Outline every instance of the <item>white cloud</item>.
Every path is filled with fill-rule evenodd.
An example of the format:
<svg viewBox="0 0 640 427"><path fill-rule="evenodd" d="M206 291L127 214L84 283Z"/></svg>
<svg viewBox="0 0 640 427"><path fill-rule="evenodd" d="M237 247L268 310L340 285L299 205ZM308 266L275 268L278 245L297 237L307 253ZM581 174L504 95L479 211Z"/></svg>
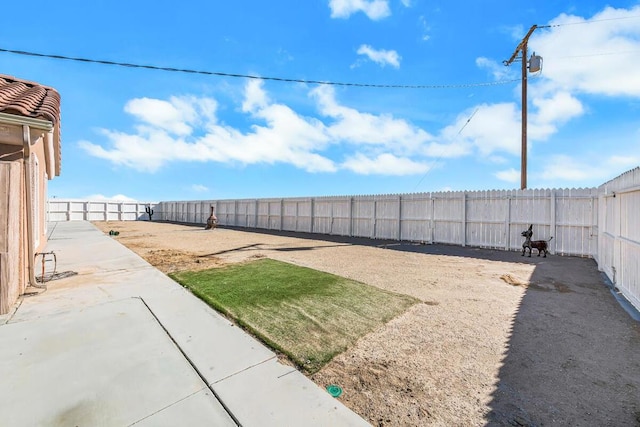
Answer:
<svg viewBox="0 0 640 427"><path fill-rule="evenodd" d="M529 48L544 58L542 76L558 89L571 92L616 96L640 97L640 54L640 26L637 19L627 19L640 15L640 5L629 9L607 7L589 19L563 14L552 20L549 24L561 26L536 30L530 40Z"/></svg>
<svg viewBox="0 0 640 427"><path fill-rule="evenodd" d="M371 20L379 20L389 16L391 12L389 7L388 0L330 0L329 3L332 18L349 18L352 14L360 11L366 14Z"/></svg>
<svg viewBox="0 0 640 427"><path fill-rule="evenodd" d="M566 155L554 155L549 157L545 163L542 173L544 179L551 180L580 181L590 178L595 171L590 168L580 160Z"/></svg>
<svg viewBox="0 0 640 427"><path fill-rule="evenodd" d="M640 162L640 152L634 152L625 157L616 155L612 155L607 157L585 155L580 157L564 155L563 154L550 156L540 171L533 176L543 182L547 181L586 182L600 183L604 181L612 178L619 173L611 171L622 171L637 166Z"/></svg>
<svg viewBox="0 0 640 427"><path fill-rule="evenodd" d="M400 68L400 60L401 58L397 52L393 50L386 50L382 49L378 50L375 49L369 45L363 44L358 48L357 54L365 56L370 60L382 66L390 65L395 68Z"/></svg>
<svg viewBox="0 0 640 427"><path fill-rule="evenodd" d="M521 172L512 168L509 169L501 171L495 173L494 176L503 181L505 181L511 183L517 183L520 181L521 177Z"/></svg>
<svg viewBox="0 0 640 427"><path fill-rule="evenodd" d="M204 100L196 97L173 98L165 103L145 99L145 105L166 107L185 103L186 115L173 113L172 117L183 117L183 121L173 120L171 126L156 121L160 114L134 114L143 123L134 127L134 132L102 129L101 134L108 140L106 145L81 140L78 145L90 155L108 160L115 164L136 169L143 172L155 172L168 163L177 161L204 162L211 161L230 164L282 163L291 165L309 172L336 172L339 167L363 174L372 173L402 175L424 172L429 156L424 151L424 144L435 140L433 136L405 120L386 114L370 114L342 105L336 100L334 89L328 86L319 86L309 92L320 112L319 118L305 117L285 105L270 100L259 80L251 80L245 87L241 110L253 123L246 132L218 123L215 114L195 107L203 104ZM183 134L189 123L201 123L191 128L191 134ZM217 105L214 100L207 100L211 106ZM333 152L333 159L327 156L326 152ZM135 101L127 105L142 105Z"/></svg>
<svg viewBox="0 0 640 427"><path fill-rule="evenodd" d="M262 88L262 83L258 80L251 80L245 87L245 99L242 105L242 112L248 112L255 113L262 109L266 108L270 102L266 93Z"/></svg>
<svg viewBox="0 0 640 427"><path fill-rule="evenodd" d="M467 140L462 140L458 141L448 142L443 143L437 142L431 142L424 147L424 154L431 157L435 157L440 159L445 158L456 158L465 156L473 153L473 146Z"/></svg>
<svg viewBox="0 0 640 427"><path fill-rule="evenodd" d="M412 1L410 0L401 0L401 3L406 7L411 7L412 5Z"/></svg>
<svg viewBox="0 0 640 427"><path fill-rule="evenodd" d="M145 172L155 172L171 161L216 162L231 164L289 164L308 172L335 172L340 168L363 174L388 174L401 175L422 173L434 159L455 158L477 154L490 161L497 159L504 163L504 154L518 155L520 150L520 114L515 103L483 104L463 113L450 125L445 127L435 136L403 119L387 114L372 114L339 104L333 87L320 85L309 92L318 109L319 117L304 117L286 105L271 101L260 80L252 80L245 85L241 111L253 124L245 131L218 123L215 114L217 103L214 99L191 97L173 97L168 101L145 99L141 103L130 101L127 105L138 107L142 105L157 106L160 111L172 111L170 123L157 121L163 114L156 114L152 108L143 112L135 108L129 109L141 123L130 133L117 130L101 130L108 142L105 146L82 140L78 145L91 155L108 160L115 164L133 168ZM582 112L582 105L567 93L559 92L533 101L530 131L533 138L545 138L555 131L557 125ZM170 107L183 106L185 111L174 112ZM190 134L183 133L189 127Z"/></svg>
<svg viewBox="0 0 640 427"><path fill-rule="evenodd" d="M447 149L460 155L468 154L472 148L485 158L497 153L508 153L514 155L519 153L520 147L520 112L515 103L498 103L496 104L483 104L458 116L456 121L442 130L438 140L448 143Z"/></svg>
<svg viewBox="0 0 640 427"><path fill-rule="evenodd" d="M191 190L195 192L200 192L200 193L209 191L209 188L203 185L199 184L194 184L191 186Z"/></svg>
<svg viewBox="0 0 640 427"><path fill-rule="evenodd" d="M134 134L108 130L102 131L112 145L111 150L87 141L80 141L79 146L91 155L109 160L114 163L146 172L155 172L169 161L211 161L246 164L263 163L288 163L310 172L332 172L337 169L333 161L317 153L329 144L329 138L321 121L298 115L287 106L270 102L259 81L255 80L246 84L243 112L249 113L254 120L265 124L254 124L246 134L231 127L218 124L214 115L194 107L205 104L207 99L191 97L179 98L190 104L191 110L197 111L194 122L201 122L205 134L201 136L189 135L171 135L164 124L137 126ZM171 128L181 129L180 125L187 122L176 122Z"/></svg>
<svg viewBox="0 0 640 427"><path fill-rule="evenodd" d="M137 201L136 199L126 196L122 194L118 194L113 196L107 196L100 194L93 194L83 198L83 200L96 201L111 201L115 202L122 201L126 202L133 201Z"/></svg>
<svg viewBox="0 0 640 427"><path fill-rule="evenodd" d="M431 28L430 27L425 17L420 15L419 20L419 21L423 34L421 38L424 41L428 41L430 38L429 34L428 34Z"/></svg>
<svg viewBox="0 0 640 427"><path fill-rule="evenodd" d="M405 157L397 157L390 153L381 154L373 158L370 158L360 153L356 153L355 155L348 158L342 165L343 168L350 170L359 174L368 175L372 174L385 175L412 175L420 173L424 173L429 170L430 164L423 162L417 162Z"/></svg>
<svg viewBox="0 0 640 427"><path fill-rule="evenodd" d="M210 119L215 113L217 105L214 100L207 98L187 98L171 97L169 101L146 98L139 98L131 100L125 105L125 111L138 119L143 125L150 125L164 130L177 135L187 135L191 133L194 125L198 125L201 115Z"/></svg>
<svg viewBox="0 0 640 427"><path fill-rule="evenodd" d="M507 67L494 61L484 57L480 57L476 59L476 65L480 68L486 69L490 72L494 79L498 81L503 80L509 80L514 79L519 77L514 71L512 67Z"/></svg>
<svg viewBox="0 0 640 427"><path fill-rule="evenodd" d="M573 118L580 116L584 113L584 108L581 102L576 98L567 92L562 91L554 93L548 97L534 97L532 104L538 109L529 118L531 130L528 129L528 134L532 139L539 140L544 140L557 131L558 126L568 121Z"/></svg>
<svg viewBox="0 0 640 427"><path fill-rule="evenodd" d="M376 147L387 150L400 155L414 154L419 152L423 143L433 139L430 134L404 120L386 114L378 115L360 112L354 109L340 105L336 100L333 88L326 86L320 86L311 91L311 95L316 99L320 112L324 116L335 120L326 127L327 134L335 141L342 141L357 145Z"/></svg>
<svg viewBox="0 0 640 427"><path fill-rule="evenodd" d="M317 109L315 116L304 115L270 97L259 80L253 80L245 85L239 112L243 123L248 121L250 126L240 129L217 121L218 102L212 98L188 96L172 97L167 100L141 98L128 101L124 110L137 120L132 131L102 130L104 145L82 140L78 145L91 155L106 159L112 163L152 173L170 162L218 162L228 164L287 164L309 172L335 172L341 169L360 174L421 174L435 161L478 155L484 161L508 167L510 161L521 154L521 116L519 90L514 91L514 101L476 105L461 113L448 125L431 133L398 116L360 111L339 102L332 86L318 86L308 92ZM567 122L585 114L589 107L580 96L587 93L603 96L640 97L640 55L613 55L588 57L584 60L562 59L568 55L584 54L588 47L580 38L584 37L602 53L622 49L640 50L640 26L631 25L635 20L617 19L640 14L640 6L628 10L607 8L590 20L615 19L584 25L569 25L536 31L530 41L530 51L536 50L546 58L543 71L539 78L529 80L529 144L535 144L547 140ZM553 180L575 181L595 177L610 178L609 170L638 165L640 153L622 153L603 159L549 155L549 161L532 171L540 181ZM363 44L361 55L382 64L399 65L399 57ZM377 2L335 0L330 3L336 14L363 10ZM486 58L478 58L476 64L501 79L508 69ZM494 174L500 179L515 183L517 171L506 169ZM551 23L581 22L582 18L561 15Z"/></svg>

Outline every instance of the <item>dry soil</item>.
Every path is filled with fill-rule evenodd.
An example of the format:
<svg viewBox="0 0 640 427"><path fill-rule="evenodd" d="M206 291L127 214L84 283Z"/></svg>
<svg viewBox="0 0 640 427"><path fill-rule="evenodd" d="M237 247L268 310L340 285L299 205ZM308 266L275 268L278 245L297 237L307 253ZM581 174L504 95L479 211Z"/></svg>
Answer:
<svg viewBox="0 0 640 427"><path fill-rule="evenodd" d="M553 256L525 258L518 252L337 237L221 228L207 232L201 227L152 222L103 222L94 224L104 231L120 231L116 238L165 273L178 270L211 268L255 258L268 257L344 276L389 290L417 297L423 302L366 336L311 377L319 385L337 384L343 388L342 402L374 425L504 425L527 426L560 425L634 426L640 424L640 327L616 301L592 259Z"/></svg>

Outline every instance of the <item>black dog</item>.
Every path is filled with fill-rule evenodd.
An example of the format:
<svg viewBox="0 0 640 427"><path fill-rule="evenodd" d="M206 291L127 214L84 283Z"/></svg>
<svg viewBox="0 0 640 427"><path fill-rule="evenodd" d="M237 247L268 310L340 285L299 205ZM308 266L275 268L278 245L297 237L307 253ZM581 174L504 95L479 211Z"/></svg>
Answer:
<svg viewBox="0 0 640 427"><path fill-rule="evenodd" d="M529 249L529 257L531 257L531 253L533 248L538 249L538 257L543 251L545 258L548 252L548 243L553 237L546 241L544 240L540 240L532 241L531 238L533 234L532 227L532 223L529 228L521 233L522 236L526 238L526 239L522 246L523 247L522 256L524 256L527 248Z"/></svg>

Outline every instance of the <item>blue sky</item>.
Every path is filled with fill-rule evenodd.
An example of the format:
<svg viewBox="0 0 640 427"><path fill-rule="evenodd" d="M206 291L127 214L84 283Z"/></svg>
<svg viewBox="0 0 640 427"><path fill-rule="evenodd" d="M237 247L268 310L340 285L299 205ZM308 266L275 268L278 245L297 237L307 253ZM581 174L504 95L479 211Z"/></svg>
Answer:
<svg viewBox="0 0 640 427"><path fill-rule="evenodd" d="M556 1L552 2L428 0L305 0L213 2L197 1L137 1L49 2L34 0L29 3L30 20L16 19L17 9L0 17L0 48L159 66L268 77L381 85L427 86L431 88L383 88L295 83L126 68L0 53L0 72L54 87L62 94L62 175L50 182L49 195L61 198L127 198L148 201L373 194L457 190L515 189L520 187L520 63L503 66L531 25L552 25L535 31L529 41L529 50L543 57L543 72L529 75L528 134L528 188L594 187L640 164L640 1Z"/></svg>

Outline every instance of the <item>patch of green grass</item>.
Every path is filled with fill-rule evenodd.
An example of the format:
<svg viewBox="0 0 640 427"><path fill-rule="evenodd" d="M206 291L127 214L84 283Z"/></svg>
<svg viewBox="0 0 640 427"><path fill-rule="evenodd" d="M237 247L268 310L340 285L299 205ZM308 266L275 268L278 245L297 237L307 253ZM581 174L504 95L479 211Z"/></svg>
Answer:
<svg viewBox="0 0 640 427"><path fill-rule="evenodd" d="M386 291L334 275L269 259L263 259L252 262L202 271L183 271L169 275L217 310L234 319L273 348L285 354L309 373L314 373L335 356L344 351L360 337L380 326L419 301L415 298Z"/></svg>

